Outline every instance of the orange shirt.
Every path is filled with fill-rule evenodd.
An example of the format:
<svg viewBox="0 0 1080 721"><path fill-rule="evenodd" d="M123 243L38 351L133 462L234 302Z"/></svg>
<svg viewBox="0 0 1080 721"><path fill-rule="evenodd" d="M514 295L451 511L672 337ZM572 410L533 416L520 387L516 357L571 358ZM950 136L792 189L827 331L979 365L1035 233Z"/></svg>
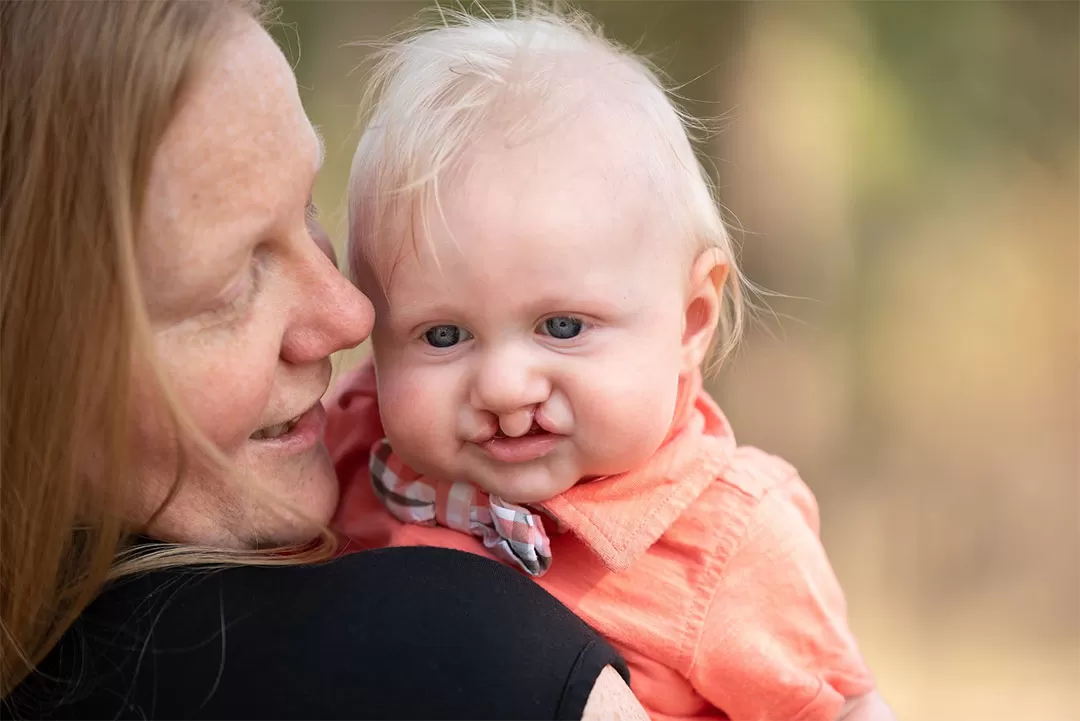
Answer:
<svg viewBox="0 0 1080 721"><path fill-rule="evenodd" d="M737 446L728 423L697 377L684 383L671 434L646 467L576 486L541 505L569 531L551 534L552 567L536 581L607 638L624 655L630 667L632 689L653 719L703 718L771 721L834 720L846 698L868 693L874 685L847 624L845 599L818 537L818 512L813 495L789 464L757 449ZM351 550L409 545L450 547L490 556L479 539L451 529L402 523L388 513L371 490L368 450L383 434L378 414L374 373L370 362L343 378L328 405L327 441L342 485L342 498L334 525L352 541Z"/></svg>

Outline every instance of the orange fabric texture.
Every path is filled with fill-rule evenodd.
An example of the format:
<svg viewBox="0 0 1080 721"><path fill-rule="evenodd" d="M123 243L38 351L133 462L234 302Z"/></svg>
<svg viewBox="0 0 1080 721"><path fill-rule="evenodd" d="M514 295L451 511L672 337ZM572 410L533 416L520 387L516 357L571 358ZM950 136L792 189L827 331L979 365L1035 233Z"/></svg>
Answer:
<svg viewBox="0 0 1080 721"><path fill-rule="evenodd" d="M813 495L789 463L756 449L737 446L726 419L695 377L684 381L671 434L646 467L579 485L540 505L563 525L562 533L550 526L552 566L537 582L605 636L626 657L632 673L632 688L654 720L700 718L771 721L834 720L846 699L872 691L873 681L847 625L845 599L818 537L818 511ZM327 442L343 487L335 527L351 541L349 550L416 545L448 547L490 556L479 539L451 529L402 523L389 514L373 492L368 469L368 451L383 434L379 420L374 373L370 361L342 379L328 405Z"/></svg>

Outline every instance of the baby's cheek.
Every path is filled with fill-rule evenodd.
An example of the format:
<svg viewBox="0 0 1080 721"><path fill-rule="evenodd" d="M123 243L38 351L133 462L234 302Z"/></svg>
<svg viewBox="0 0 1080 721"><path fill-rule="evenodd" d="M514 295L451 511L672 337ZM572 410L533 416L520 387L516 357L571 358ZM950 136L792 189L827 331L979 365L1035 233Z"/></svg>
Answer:
<svg viewBox="0 0 1080 721"><path fill-rule="evenodd" d="M445 402L436 379L428 378L426 373L399 368L388 377L379 377L380 413L384 428L396 450L407 453L430 446L446 422Z"/></svg>
<svg viewBox="0 0 1080 721"><path fill-rule="evenodd" d="M667 434L673 415L677 396L678 380L677 372L644 374L628 368L622 373L610 372L597 374L580 395L582 401L574 404L579 428L584 431L597 462L613 465L606 472L623 471L645 459L657 449Z"/></svg>

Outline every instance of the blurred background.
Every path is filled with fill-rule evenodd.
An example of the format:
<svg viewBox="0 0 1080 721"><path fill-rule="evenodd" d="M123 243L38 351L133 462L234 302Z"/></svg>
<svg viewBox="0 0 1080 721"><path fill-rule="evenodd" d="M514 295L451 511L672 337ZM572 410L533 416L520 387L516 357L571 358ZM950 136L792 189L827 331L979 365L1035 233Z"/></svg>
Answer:
<svg viewBox="0 0 1080 721"><path fill-rule="evenodd" d="M798 466L820 502L824 542L848 595L852 624L885 696L901 718L932 721L1080 719L1080 207L1080 14L1077 2L608 2L580 2L617 39L650 56L677 83L691 113L719 120L720 131L701 146L741 246L741 261L751 279L773 293L738 353L711 385L741 440L785 456ZM365 80L362 45L403 26L426 2L284 2L277 37L296 66L307 110L327 141L328 159L315 196L339 249L344 237L343 191L356 138L357 106ZM353 365L363 350L340 359L338 368Z"/></svg>

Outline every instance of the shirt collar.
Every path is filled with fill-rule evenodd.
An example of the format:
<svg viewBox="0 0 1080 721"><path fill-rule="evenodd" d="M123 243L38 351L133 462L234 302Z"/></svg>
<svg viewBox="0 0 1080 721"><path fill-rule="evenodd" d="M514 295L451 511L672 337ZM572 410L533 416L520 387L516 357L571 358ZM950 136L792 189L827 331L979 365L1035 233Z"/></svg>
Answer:
<svg viewBox="0 0 1080 721"><path fill-rule="evenodd" d="M728 423L719 408L703 389L700 371L680 379L676 408L671 429L664 443L643 467L621 474L582 483L539 505L599 556L608 568L614 571L625 570L645 553L699 495L724 471L735 448L735 440Z"/></svg>

